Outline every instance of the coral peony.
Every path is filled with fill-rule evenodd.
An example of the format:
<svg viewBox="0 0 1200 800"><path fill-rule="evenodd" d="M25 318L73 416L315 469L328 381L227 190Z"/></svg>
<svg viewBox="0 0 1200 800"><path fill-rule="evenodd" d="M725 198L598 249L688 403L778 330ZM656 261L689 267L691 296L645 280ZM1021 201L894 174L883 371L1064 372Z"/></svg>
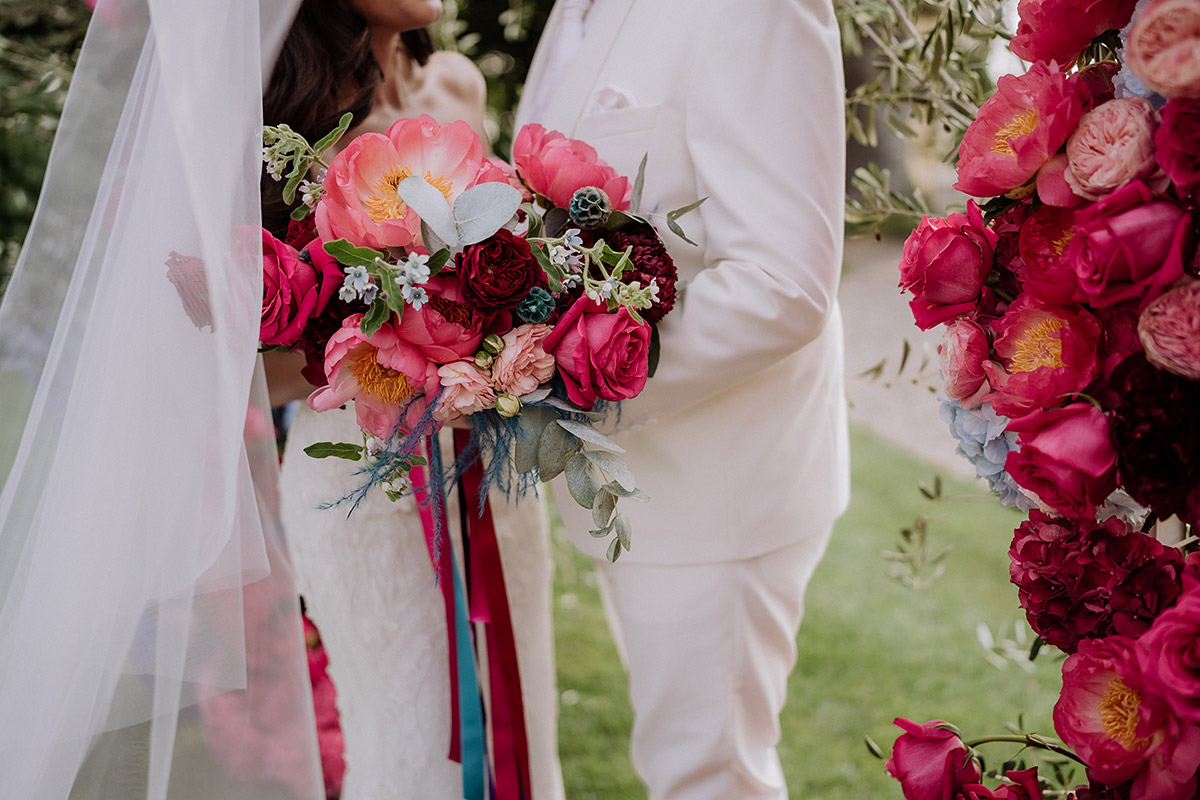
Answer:
<svg viewBox="0 0 1200 800"><path fill-rule="evenodd" d="M1193 0L1150 0L1140 10L1125 36L1125 57L1128 68L1146 87L1165 97L1200 98L1200 5Z"/></svg>
<svg viewBox="0 0 1200 800"><path fill-rule="evenodd" d="M628 210L632 186L626 177L618 175L615 170L598 157L594 148L584 142L568 138L556 131L549 131L537 124L528 124L521 128L513 142L513 160L518 172L533 192L549 199L554 205L566 209L575 191L586 186L594 186L606 192L616 210Z"/></svg>
<svg viewBox="0 0 1200 800"><path fill-rule="evenodd" d="M1200 138L1195 134L1200 128L1200 99L1172 99L1161 109L1161 123L1155 135L1158 161L1167 176L1183 194L1189 194L1200 187Z"/></svg>
<svg viewBox="0 0 1200 800"><path fill-rule="evenodd" d="M1087 47L1096 36L1109 30L1122 28L1130 21L1136 0L1020 0L1017 7L1019 18L1016 34L1010 42L1012 52L1026 61L1055 61L1067 67Z"/></svg>
<svg viewBox="0 0 1200 800"><path fill-rule="evenodd" d="M1148 631L1138 639L1136 646L1139 662L1147 684L1164 697L1175 715L1200 724L1200 589L1194 588L1181 597L1175 606L1161 614Z"/></svg>
<svg viewBox="0 0 1200 800"><path fill-rule="evenodd" d="M914 296L910 304L918 327L924 330L973 310L981 295L985 281L992 268L997 235L984 225L981 211L974 202L969 202L967 215L952 213L946 219L925 218L905 242L900 269L901 274L900 287Z"/></svg>
<svg viewBox="0 0 1200 800"><path fill-rule="evenodd" d="M1010 421L1007 429L1018 433L1019 449L1008 454L1004 467L1019 485L1065 516L1076 517L1094 516L1095 510L1116 487L1115 452L1109 438L1109 424L1104 412L1089 403L1082 402L1047 411L1038 411Z"/></svg>
<svg viewBox="0 0 1200 800"><path fill-rule="evenodd" d="M957 189L972 196L987 197L1004 194L1026 183L1060 148L1074 129L1082 112L1081 102L1076 89L1054 63L1037 62L1023 75L1005 75L999 79L996 92L984 104L964 136L959 151Z"/></svg>
<svg viewBox="0 0 1200 800"><path fill-rule="evenodd" d="M906 718L897 718L893 722L905 732L896 739L891 757L886 764L887 771L900 782L906 800L951 800L962 785L978 781L981 776L979 767L951 725L939 720L918 724Z"/></svg>
<svg viewBox="0 0 1200 800"><path fill-rule="evenodd" d="M553 329L544 324L520 325L502 336L505 347L496 358L492 368L492 376L497 390L520 396L530 393L553 376L555 369L555 358L544 350L544 342Z"/></svg>
<svg viewBox="0 0 1200 800"><path fill-rule="evenodd" d="M356 245L375 248L408 247L420 243L420 218L410 211L397 192L398 184L412 175L422 176L443 194L449 204L461 192L475 183L483 161L482 144L466 122L458 121L440 126L429 114L415 119L399 119L385 134L367 133L358 136L333 160L323 183L326 192L316 209L316 226L323 240L328 241L344 238Z"/></svg>
<svg viewBox="0 0 1200 800"><path fill-rule="evenodd" d="M1146 306L1137 320L1137 334L1151 363L1160 368L1189 379L1200 380L1200 280L1186 277Z"/></svg>
<svg viewBox="0 0 1200 800"><path fill-rule="evenodd" d="M432 276L424 285L430 299L419 308L407 307L397 326L397 332L400 338L416 347L430 360L440 364L448 363L469 357L478 349L487 317L474 311L463 300L463 296L457 279L448 273Z"/></svg>
<svg viewBox="0 0 1200 800"><path fill-rule="evenodd" d="M1047 303L1065 304L1082 300L1076 274L1065 254L1066 248L1074 234L1075 216L1073 210L1045 205L1029 217L1021 228L1019 241L1022 269L1018 275L1023 290L1033 297Z"/></svg>
<svg viewBox="0 0 1200 800"><path fill-rule="evenodd" d="M1159 116L1150 102L1140 97L1116 99L1102 104L1082 116L1077 128L1067 141L1066 149L1069 165L1065 173L1065 179L1077 195L1090 200L1097 200L1133 180L1148 178L1157 168L1155 156L1154 134Z"/></svg>

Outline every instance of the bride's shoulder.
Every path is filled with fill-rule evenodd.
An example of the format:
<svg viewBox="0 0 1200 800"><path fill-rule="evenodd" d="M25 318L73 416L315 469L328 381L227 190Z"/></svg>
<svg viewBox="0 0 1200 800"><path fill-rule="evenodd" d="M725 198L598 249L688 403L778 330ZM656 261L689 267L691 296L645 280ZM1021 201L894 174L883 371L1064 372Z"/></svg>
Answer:
<svg viewBox="0 0 1200 800"><path fill-rule="evenodd" d="M482 104L486 91L485 80L478 68L466 55L452 51L435 51L430 57L425 67L427 85L437 91L469 105Z"/></svg>

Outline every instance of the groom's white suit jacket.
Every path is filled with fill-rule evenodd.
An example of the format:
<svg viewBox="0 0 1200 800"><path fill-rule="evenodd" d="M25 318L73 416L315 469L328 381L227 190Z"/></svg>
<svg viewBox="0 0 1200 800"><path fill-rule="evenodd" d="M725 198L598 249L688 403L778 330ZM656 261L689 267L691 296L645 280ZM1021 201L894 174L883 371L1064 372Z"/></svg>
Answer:
<svg viewBox="0 0 1200 800"><path fill-rule="evenodd" d="M633 547L621 560L644 563L706 563L751 558L825 530L844 509L849 497L842 331L836 296L843 248L843 81L839 37L829 0L601 0L590 17L579 51L560 80L540 124L591 144L605 161L632 179L644 154L649 154L641 211L660 215L706 196L704 205L680 219L691 245L668 232L662 216L652 216L687 284L677 306L661 324L661 361L641 397L624 403L617 437L649 503L620 502L633 524ZM606 543L588 537L593 524L561 485L553 487L565 521L576 543L598 557ZM532 98L545 78L548 44L557 36L563 9L555 7L532 65L524 98Z"/></svg>

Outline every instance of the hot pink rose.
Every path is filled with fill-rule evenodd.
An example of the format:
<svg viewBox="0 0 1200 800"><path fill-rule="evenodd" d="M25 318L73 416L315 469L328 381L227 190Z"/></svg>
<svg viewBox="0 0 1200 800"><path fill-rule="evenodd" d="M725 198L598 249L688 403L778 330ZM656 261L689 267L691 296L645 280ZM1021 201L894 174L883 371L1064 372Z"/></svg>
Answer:
<svg viewBox="0 0 1200 800"><path fill-rule="evenodd" d="M1155 135L1158 161L1166 174L1183 195L1189 194L1200 186L1200 138L1195 134L1200 128L1200 99L1172 99L1166 103L1161 112L1162 121Z"/></svg>
<svg viewBox="0 0 1200 800"><path fill-rule="evenodd" d="M1081 307L1043 304L1027 294L1021 294L991 326L996 336L993 345L997 360L982 364L993 391L983 399L990 401L998 414L1015 418L1035 410L1058 406L1072 393L1083 391L1098 375L1097 349L1102 329L1094 316Z"/></svg>
<svg viewBox="0 0 1200 800"><path fill-rule="evenodd" d="M420 220L399 197L395 189L403 180L413 175L422 176L432 184L452 203L456 196L475 182L483 160L482 144L467 123L460 120L441 126L427 114L419 118L398 120L385 134L367 133L358 136L333 160L323 183L326 192L316 209L316 225L323 241L345 238L357 245L375 248L406 247L420 243Z"/></svg>
<svg viewBox="0 0 1200 800"><path fill-rule="evenodd" d="M1130 21L1135 5L1134 0L1021 0L1017 8L1019 19L1016 34L1010 43L1011 51L1027 62L1054 61L1065 66L1074 61L1096 36L1109 30L1122 28Z"/></svg>
<svg viewBox="0 0 1200 800"><path fill-rule="evenodd" d="M1200 381L1200 281L1186 276L1184 279L1154 300L1142 312L1137 321L1137 335L1145 349L1147 358L1155 366L1186 378Z"/></svg>
<svg viewBox="0 0 1200 800"><path fill-rule="evenodd" d="M935 720L920 725L906 718L896 718L894 723L905 731L895 742L891 757L886 764L887 771L900 782L906 800L953 800L963 784L973 783L981 778L979 766L968 754L967 749L958 735L946 722Z"/></svg>
<svg viewBox="0 0 1200 800"><path fill-rule="evenodd" d="M986 197L1004 194L1025 184L1060 148L1074 129L1082 112L1078 90L1053 63L1037 62L1023 75L1005 75L999 79L996 92L982 106L976 119L967 130L959 149L957 189L972 196Z"/></svg>
<svg viewBox="0 0 1200 800"><path fill-rule="evenodd" d="M473 361L462 360L443 365L438 370L442 390L433 413L434 419L444 423L495 406L496 398L490 378L477 367Z"/></svg>
<svg viewBox="0 0 1200 800"><path fill-rule="evenodd" d="M615 210L628 210L632 186L626 177L618 175L615 170L598 157L593 147L581 141L567 138L557 131L547 131L542 125L528 124L519 131L513 145L513 160L518 172L533 192L548 198L556 206L566 209L574 192L585 186L595 186L607 192Z"/></svg>
<svg viewBox="0 0 1200 800"><path fill-rule="evenodd" d="M1149 178L1156 170L1154 131L1158 121L1158 114L1148 100L1140 97L1118 98L1100 105L1082 116L1077 129L1067 141L1066 152L1070 164L1064 176L1075 193L1089 200L1096 200L1133 180Z"/></svg>
<svg viewBox="0 0 1200 800"><path fill-rule="evenodd" d="M438 390L440 383L436 365L428 361L416 347L401 339L393 326L387 322L372 337L366 337L359 326L363 315L357 314L346 319L342 327L330 338L326 348L325 369L328 385L313 392L308 399L308 405L318 412L330 411L354 400L358 426L373 435L387 440L397 428L405 432L415 425Z"/></svg>
<svg viewBox="0 0 1200 800"><path fill-rule="evenodd" d="M553 376L555 369L555 360L553 355L546 352L544 348L545 341L552 331L549 326L540 324L525 324L517 327L503 335L504 348L493 363L492 376L497 390L520 396L534 391Z"/></svg>
<svg viewBox="0 0 1200 800"><path fill-rule="evenodd" d="M318 312L317 306L320 290L318 275L313 266L300 260L298 251L279 241L263 228L262 233L263 272L263 300L259 339L265 345L281 345L289 347L297 342L307 321Z"/></svg>
<svg viewBox="0 0 1200 800"><path fill-rule="evenodd" d="M941 370L947 393L965 408L977 408L982 402L982 397L990 388L987 384L982 365L988 358L989 348L987 336L983 328L974 321L959 318L946 326L943 342L938 349Z"/></svg>
<svg viewBox="0 0 1200 800"><path fill-rule="evenodd" d="M1200 723L1200 590L1194 589L1182 596L1174 607L1163 612L1155 621L1149 630L1138 639L1136 647L1140 665L1147 684L1166 699L1174 714L1193 723Z"/></svg>
<svg viewBox="0 0 1200 800"><path fill-rule="evenodd" d="M611 401L628 399L640 393L647 381L650 335L650 326L634 320L623 307L613 314L604 305L594 302L585 296L580 298L563 314L543 345L544 349L553 354L571 402L586 410L591 409L598 398Z"/></svg>
<svg viewBox="0 0 1200 800"><path fill-rule="evenodd" d="M960 796L961 800L1043 800L1043 794L1037 776L1037 767L1024 770L1006 772L1006 777L1011 783L1002 784L993 790L979 784L967 784L962 787Z"/></svg>
<svg viewBox="0 0 1200 800"><path fill-rule="evenodd" d="M1075 271L1064 253L1074 233L1075 217L1073 210L1045 205L1028 218L1020 230L1019 249L1023 266L1018 276L1024 291L1033 297L1048 303L1065 304L1082 300Z"/></svg>
<svg viewBox="0 0 1200 800"><path fill-rule="evenodd" d="M979 208L973 201L968 203L968 214L953 213L943 219L925 217L905 242L900 268L901 276L900 287L914 296L910 304L917 326L924 330L974 310L994 262L994 249L999 237L985 225Z"/></svg>
<svg viewBox="0 0 1200 800"><path fill-rule="evenodd" d="M1125 37L1125 56L1127 68L1148 88L1166 97L1200 98L1200 5L1193 0L1150 0L1140 11Z"/></svg>
<svg viewBox="0 0 1200 800"><path fill-rule="evenodd" d="M1095 510L1116 487L1116 453L1110 440L1108 420L1102 411L1089 403L1082 402L1051 410L1035 412L1009 422L1007 430L1018 433L1019 449L1009 452L1005 462L1005 469L1021 487L1034 493L1045 503L1067 517L1081 518L1094 516Z"/></svg>
<svg viewBox="0 0 1200 800"><path fill-rule="evenodd" d="M486 318L464 303L458 281L454 276L438 274L430 278L424 286L431 299L419 309L407 307L396 329L400 338L418 348L427 359L442 364L466 358L476 351L482 338Z"/></svg>
<svg viewBox="0 0 1200 800"><path fill-rule="evenodd" d="M1185 258L1192 255L1193 237L1189 215L1171 202L1155 200L1147 185L1135 180L1098 202L1077 212L1075 232L1066 252L1077 274L1080 288L1092 306L1102 308L1130 299L1156 295L1183 275Z"/></svg>

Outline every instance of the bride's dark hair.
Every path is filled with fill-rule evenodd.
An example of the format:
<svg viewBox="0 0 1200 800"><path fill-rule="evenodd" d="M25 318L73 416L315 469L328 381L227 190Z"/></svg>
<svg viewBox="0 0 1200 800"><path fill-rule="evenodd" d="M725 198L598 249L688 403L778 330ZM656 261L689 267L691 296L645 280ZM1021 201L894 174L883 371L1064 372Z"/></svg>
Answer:
<svg viewBox="0 0 1200 800"><path fill-rule="evenodd" d="M264 125L286 124L312 142L325 135L348 110L357 120L363 120L371 111L374 91L383 76L373 53L370 29L365 19L345 0L304 0L281 50L263 99ZM279 238L286 236L290 211L281 198L282 185L264 173L262 184L263 226ZM427 28L401 33L401 42L409 56L423 66L435 49Z"/></svg>

